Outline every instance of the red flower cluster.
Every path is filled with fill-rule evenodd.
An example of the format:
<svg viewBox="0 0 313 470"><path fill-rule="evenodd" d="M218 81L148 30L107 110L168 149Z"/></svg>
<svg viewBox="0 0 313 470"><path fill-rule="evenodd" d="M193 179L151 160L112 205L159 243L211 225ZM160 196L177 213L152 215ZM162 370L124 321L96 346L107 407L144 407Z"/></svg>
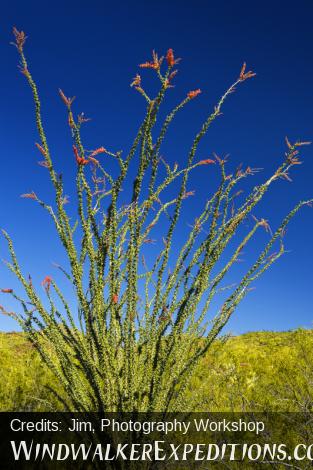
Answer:
<svg viewBox="0 0 313 470"><path fill-rule="evenodd" d="M106 153L108 151L103 147L101 147L97 149L92 152L89 156L89 158L92 157L98 156L97 155L102 153Z"/></svg>
<svg viewBox="0 0 313 470"><path fill-rule="evenodd" d="M181 60L180 58L176 59L175 60L173 49L169 48L171 49L168 49L166 56L167 63L169 67L173 67L176 64Z"/></svg>
<svg viewBox="0 0 313 470"><path fill-rule="evenodd" d="M155 70L159 72L164 58L163 56L159 59L155 51L152 52L153 59L152 61L148 61L139 65L140 68L150 68ZM181 60L179 59L181 58L175 59L173 49L169 48L167 52L165 58L170 69ZM145 93L141 87L141 78L138 73L133 80L130 86L136 88L139 92ZM171 82L177 73L177 70L175 70L165 78L163 83L165 88L172 87Z"/></svg>
<svg viewBox="0 0 313 470"><path fill-rule="evenodd" d="M13 289L9 288L4 288L0 290L2 291L0 292L5 293L13 293Z"/></svg>
<svg viewBox="0 0 313 470"><path fill-rule="evenodd" d="M215 164L216 163L215 160L209 159L204 159L206 160L202 160L198 162L198 166L199 165Z"/></svg>
<svg viewBox="0 0 313 470"><path fill-rule="evenodd" d="M52 282L52 278L49 276L45 276L45 277L42 282L41 285L45 288L47 292L51 289L50 288Z"/></svg>
<svg viewBox="0 0 313 470"><path fill-rule="evenodd" d="M97 165L99 164L98 160L94 158L96 156L102 153L107 153L107 151L104 147L100 147L97 149L91 152L91 154L86 158L80 156L77 148L74 144L73 146L73 150L77 164L80 165L85 165L91 162Z"/></svg>
<svg viewBox="0 0 313 470"><path fill-rule="evenodd" d="M173 49L169 49L167 52L166 58L167 62L170 67L174 66L175 62L174 56Z"/></svg>
<svg viewBox="0 0 313 470"><path fill-rule="evenodd" d="M246 63L243 63L239 77L239 80L242 81L247 80L245 79L251 78L257 75L256 74L251 71L245 72L246 68Z"/></svg>
<svg viewBox="0 0 313 470"><path fill-rule="evenodd" d="M201 93L201 89L197 89L189 92L188 93L187 95L189 99L192 99L199 95Z"/></svg>
<svg viewBox="0 0 313 470"><path fill-rule="evenodd" d="M85 165L89 163L90 162L86 159L82 157L80 157L79 153L76 146L74 144L73 146L73 150L77 164L80 165Z"/></svg>
<svg viewBox="0 0 313 470"><path fill-rule="evenodd" d="M13 33L15 37L16 42L15 45L19 51L20 52L22 52L23 48L24 45L27 37L23 31L18 31L16 27L13 28Z"/></svg>
<svg viewBox="0 0 313 470"><path fill-rule="evenodd" d="M23 198L27 198L29 199L36 200L38 199L36 194L33 190L31 193L25 193L20 196Z"/></svg>
<svg viewBox="0 0 313 470"><path fill-rule="evenodd" d="M148 61L139 65L140 68L151 68L155 70L159 70L163 61L163 57L160 58L160 60L154 50L152 53L153 59L152 61Z"/></svg>
<svg viewBox="0 0 313 470"><path fill-rule="evenodd" d="M66 97L62 90L60 89L59 88L59 93L61 98L65 105L69 108L72 104L75 99L75 97L70 98Z"/></svg>

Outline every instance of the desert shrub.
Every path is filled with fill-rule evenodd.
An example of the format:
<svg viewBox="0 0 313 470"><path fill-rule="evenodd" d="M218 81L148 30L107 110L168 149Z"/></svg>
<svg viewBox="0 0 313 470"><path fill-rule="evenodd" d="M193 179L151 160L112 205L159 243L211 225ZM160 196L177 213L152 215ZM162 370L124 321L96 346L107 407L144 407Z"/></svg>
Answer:
<svg viewBox="0 0 313 470"><path fill-rule="evenodd" d="M73 117L73 99L59 91L67 111L73 151L73 162L77 167L76 185L77 221L72 222L65 205L67 200L62 177L57 173L42 122L39 94L24 54L25 34L14 29L15 43L21 62L21 72L26 78L34 98L36 122L40 141L37 145L55 194L55 203L47 204L34 192L23 194L47 211L54 223L57 234L67 253L69 267L61 268L74 289L77 306L77 315L71 309L60 288L49 275L43 281L46 299L42 299L31 279L24 275L17 258L10 235L4 231L12 259L8 266L21 282L26 294L26 299L7 287L1 290L21 303L22 313L2 311L15 318L65 391L62 396L54 389L65 406L73 410L146 411L192 409L201 397L185 397L188 386L195 369L248 291L250 286L284 253L283 235L286 227L301 207L311 202L303 201L296 205L272 234L266 219L257 219L247 228L245 222L272 184L281 179L289 180L289 170L299 163L299 148L307 142L287 142L287 151L275 172L235 204L241 182L257 173L250 167L237 169L230 175L226 168L226 160L216 155L199 161L196 150L213 122L219 117L225 100L242 84L255 75L243 66L238 77L222 96L197 133L184 160L172 166L161 155L161 149L172 121L200 93L199 89L188 92L163 121L159 122L161 106L175 79L177 61L171 48L163 59L153 52L152 60L141 64L141 68L152 70L160 84L158 93L152 98L143 86L141 77L138 73L131 84L147 102L146 114L127 155L101 147L91 151L86 150L80 130L86 120L83 114ZM204 166L218 168L220 181L198 213L184 242L177 248L175 238L184 214L184 200L194 195L187 187L190 173ZM269 240L239 281L225 291L224 280L242 251L262 228L269 232ZM209 319L212 303L221 291L224 295L219 311ZM114 161L118 169L118 176L114 177L107 164L101 162L104 157ZM158 229L158 249L153 259L149 244Z"/></svg>

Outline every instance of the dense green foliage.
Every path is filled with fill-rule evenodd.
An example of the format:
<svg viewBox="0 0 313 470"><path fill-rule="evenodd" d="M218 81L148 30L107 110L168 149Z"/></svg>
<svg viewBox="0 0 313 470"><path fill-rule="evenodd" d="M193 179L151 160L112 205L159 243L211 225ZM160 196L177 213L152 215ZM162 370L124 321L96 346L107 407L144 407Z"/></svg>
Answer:
<svg viewBox="0 0 313 470"><path fill-rule="evenodd" d="M313 330L298 330L290 332L257 332L229 338L226 342L218 340L204 358L198 367L189 392L194 394L197 389L202 402L198 409L215 411L266 410L282 411L301 410L312 411L313 397ZM63 408L49 389L55 379L40 359L38 354L26 339L24 333L0 333L0 410L29 411L47 411Z"/></svg>

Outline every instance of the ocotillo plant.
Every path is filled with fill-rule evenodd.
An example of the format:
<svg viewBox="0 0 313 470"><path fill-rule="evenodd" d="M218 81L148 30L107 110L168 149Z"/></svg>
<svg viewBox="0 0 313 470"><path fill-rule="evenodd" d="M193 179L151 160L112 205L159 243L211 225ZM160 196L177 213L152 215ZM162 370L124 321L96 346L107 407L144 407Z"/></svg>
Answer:
<svg viewBox="0 0 313 470"><path fill-rule="evenodd" d="M238 77L221 98L196 135L182 167L169 165L161 156L160 151L170 125L177 114L202 92L198 89L189 92L167 116L161 125L156 125L162 103L175 78L177 61L171 48L162 59L153 51L152 61L141 64L141 68L151 69L160 83L159 91L152 99L143 87L141 77L138 73L131 84L147 102L146 114L127 155L100 147L93 151L87 151L81 137L81 127L85 120L84 115L75 118L72 110L73 98L68 98L60 89L60 95L67 110L72 139L73 165L77 166L76 180L78 220L72 223L65 205L64 183L56 171L43 126L39 94L24 54L25 34L14 29L15 43L21 62L21 72L25 76L33 94L39 141L36 145L43 158L41 165L46 168L55 192L55 202L50 205L43 201L33 192L23 195L37 202L48 212L54 223L57 234L67 252L69 268L62 270L73 287L77 304L77 315L72 311L61 289L49 275L42 282L47 299L43 300L30 279L22 273L9 235L4 230L11 256L8 266L21 282L26 294L25 299L6 286L2 289L21 303L22 313L6 312L15 318L55 375L64 392L60 397L68 409L79 411L169 411L192 408L192 403L184 403L186 390L197 363L207 351L249 289L250 284L260 276L284 253L283 236L286 226L300 208L312 201L301 201L285 218L275 232L271 233L267 221L255 219L250 228L244 223L273 183L281 179L287 179L290 168L300 163L299 148L308 142L287 143L287 151L276 171L244 197L237 208L234 204L238 183L256 172L253 168L238 169L231 175L226 172L226 160L216 156L203 160L197 159L197 149L212 123L220 114L225 101L237 87L255 75L243 66ZM193 194L187 188L189 174L201 165L209 165L220 170L220 182L199 212L172 266L173 240L183 216L185 199ZM210 319L212 302L223 287L223 281L245 247L263 226L271 235L262 252L255 255L255 261L225 298L217 315ZM145 257L148 242L156 229L161 240L157 256L152 262ZM115 179L108 169L107 158L114 159L120 173ZM165 194L169 186L177 190L175 198L167 200ZM229 250L237 238L237 243L231 254ZM137 169L132 179L131 164ZM272 252L277 242L279 248ZM75 236L81 234L80 242Z"/></svg>

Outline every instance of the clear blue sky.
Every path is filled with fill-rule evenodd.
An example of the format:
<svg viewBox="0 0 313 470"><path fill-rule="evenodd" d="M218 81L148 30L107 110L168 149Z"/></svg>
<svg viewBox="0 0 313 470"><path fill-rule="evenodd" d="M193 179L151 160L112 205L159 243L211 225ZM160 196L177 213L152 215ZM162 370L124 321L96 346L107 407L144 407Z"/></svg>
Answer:
<svg viewBox="0 0 313 470"><path fill-rule="evenodd" d="M168 143L164 150L169 161L182 163L193 136L224 90L237 78L243 60L258 76L242 85L224 106L224 114L212 127L199 151L199 159L209 157L214 151L222 155L230 153L230 170L242 162L246 165L264 168L264 173L255 176L254 185L273 171L283 157L285 149L284 138L287 134L290 140L313 140L313 1L212 1L208 0L158 1L64 1L42 2L16 0L2 3L0 25L0 51L1 65L0 86L1 102L0 125L1 159L0 188L1 198L0 223L13 237L18 255L25 272L31 272L35 283L39 284L47 273L59 278L50 262L63 262L64 256L48 216L32 201L21 199L20 194L33 190L48 200L51 193L45 170L37 165L38 153L34 146L37 139L33 116L32 100L24 78L17 70L18 57L16 50L10 45L12 25L28 34L26 50L32 73L39 84L47 133L57 166L62 171L70 192L75 170L64 108L57 94L59 86L69 95L77 95L76 110L93 118L86 126L84 136L87 148L96 148L102 145L113 150L128 148L145 108L143 99L128 86L137 71L137 64L149 59L153 48L161 54L171 47L182 60L174 89L170 92L169 105L174 105L190 90L201 87L203 94L190 104L172 128ZM313 316L312 265L313 211L305 207L290 226L286 238L286 247L289 251L256 285L254 290L239 307L227 329L236 333L261 329L284 330L300 326L311 327ZM294 168L292 184L280 180L254 214L268 219L274 229L287 211L299 200L313 197L313 147L303 148L304 165ZM212 167L197 173L188 186L199 194L208 190ZM0 270L0 287L17 287L17 282L2 264ZM15 322L1 316L0 330L16 329ZM196 205L190 201L185 224L194 220ZM3 239L0 243L0 258L9 257ZM1 295L0 304L13 308L8 296ZM266 233L256 241L255 250L259 251L266 238ZM243 259L248 267L253 260L249 251ZM141 74L150 87L150 70Z"/></svg>

